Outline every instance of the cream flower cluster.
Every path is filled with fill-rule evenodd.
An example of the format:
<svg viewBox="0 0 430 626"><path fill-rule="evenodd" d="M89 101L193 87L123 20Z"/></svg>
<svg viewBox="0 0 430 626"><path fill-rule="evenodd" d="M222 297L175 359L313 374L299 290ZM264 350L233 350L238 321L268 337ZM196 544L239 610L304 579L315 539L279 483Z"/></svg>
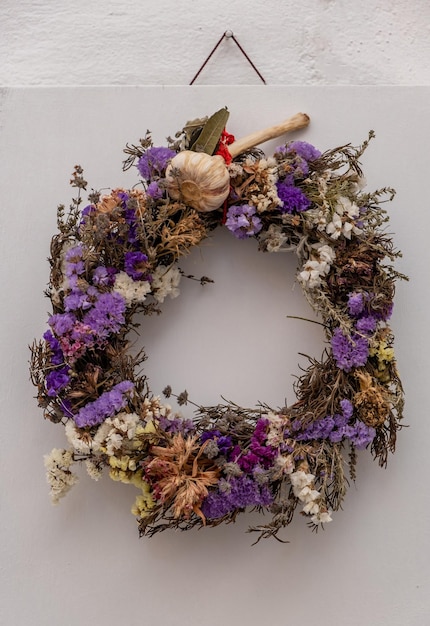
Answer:
<svg viewBox="0 0 430 626"><path fill-rule="evenodd" d="M52 503L57 505L61 498L65 496L72 486L78 482L78 477L71 472L70 468L74 461L72 450L58 449L54 448L49 455L44 455L44 464L47 471L46 474L47 480L50 487L50 494Z"/></svg>
<svg viewBox="0 0 430 626"><path fill-rule="evenodd" d="M329 511L327 511L325 507L321 506L321 495L319 491L313 488L314 486L315 476L307 473L301 470L290 473L290 479L295 497L304 504L303 509L304 513L312 516L311 520L315 525L331 522L332 518Z"/></svg>
<svg viewBox="0 0 430 626"><path fill-rule="evenodd" d="M155 298L158 302L162 303L168 295L173 298L178 296L180 292L178 287L181 279L181 275L178 269L174 267L168 268L160 264L156 269L153 275L152 285L152 289Z"/></svg>
<svg viewBox="0 0 430 626"><path fill-rule="evenodd" d="M298 281L304 286L310 289L318 287L321 285L323 278L328 275L335 258L335 251L328 244L313 244L311 252L311 256L305 263L302 270L298 275Z"/></svg>
<svg viewBox="0 0 430 626"><path fill-rule="evenodd" d="M120 271L115 278L115 282L113 287L113 291L120 294L124 299L128 307L134 304L139 304L144 302L147 293L151 292L151 283L147 281L134 281L125 271Z"/></svg>

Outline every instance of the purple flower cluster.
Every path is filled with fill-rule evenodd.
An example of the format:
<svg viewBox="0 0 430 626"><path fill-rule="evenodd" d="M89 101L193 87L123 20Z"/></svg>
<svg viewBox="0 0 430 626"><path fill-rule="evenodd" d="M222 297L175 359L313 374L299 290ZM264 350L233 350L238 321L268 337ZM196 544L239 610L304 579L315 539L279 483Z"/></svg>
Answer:
<svg viewBox="0 0 430 626"><path fill-rule="evenodd" d="M104 345L109 336L119 331L125 320L125 300L120 294L113 292L97 293L95 302L89 304L90 308L86 311L81 320L77 318L77 313L66 309L66 313L55 314L50 317L48 322L57 338L62 353L71 360L75 360L80 357L91 347ZM87 302L83 296L73 292L65 300L70 308L72 302L77 305Z"/></svg>
<svg viewBox="0 0 430 626"><path fill-rule="evenodd" d="M202 444L209 440L214 441L217 445L218 450L220 455L227 457L233 446L231 437L227 435L223 435L217 430L209 430L211 431L206 431L202 434L201 439Z"/></svg>
<svg viewBox="0 0 430 626"><path fill-rule="evenodd" d="M285 182L276 182L278 196L282 203L280 207L281 212L284 213L302 212L307 210L310 206L311 202L301 190L293 185L288 184Z"/></svg>
<svg viewBox="0 0 430 626"><path fill-rule="evenodd" d="M369 344L367 339L354 332L349 336L344 333L341 328L337 328L334 332L331 341L332 352L338 368L346 372L350 372L353 368L365 366L369 355Z"/></svg>
<svg viewBox="0 0 430 626"><path fill-rule="evenodd" d="M175 156L175 152L165 147L151 147L141 156L137 164L138 171L145 180L150 181L152 178L163 177L169 161Z"/></svg>
<svg viewBox="0 0 430 626"><path fill-rule="evenodd" d="M51 371L47 375L45 381L48 396L55 397L70 383L69 368L65 366Z"/></svg>
<svg viewBox="0 0 430 626"><path fill-rule="evenodd" d="M316 148L312 145L306 142L302 141L292 141L287 144L286 148L286 152L290 154L293 153L307 162L315 160L321 156L321 152Z"/></svg>
<svg viewBox="0 0 430 626"><path fill-rule="evenodd" d="M365 334L370 334L374 332L380 320L384 321L388 320L392 313L393 307L393 303L389 301L381 301L376 299L371 293L365 292L352 292L348 295L347 306L349 315L356 320L355 325L358 332Z"/></svg>
<svg viewBox="0 0 430 626"><path fill-rule="evenodd" d="M249 451L235 459L241 470L247 473L252 473L257 466L267 469L272 465L273 460L278 454L277 449L273 447L265 445L267 437L267 427L269 423L266 418L262 418L257 421L255 429L251 439Z"/></svg>
<svg viewBox="0 0 430 626"><path fill-rule="evenodd" d="M125 272L135 281L144 279L146 280L148 279L147 270L147 265L148 257L143 253L139 251L131 251L125 253L124 264Z"/></svg>
<svg viewBox="0 0 430 626"><path fill-rule="evenodd" d="M50 350L50 356L49 361L52 368L48 373L45 379L45 382L48 396L55 397L70 383L69 369L64 362L64 356L58 341L49 330L44 333L43 337L49 346Z"/></svg>
<svg viewBox="0 0 430 626"><path fill-rule="evenodd" d="M192 419L184 419L180 417L172 418L161 416L157 419L160 429L165 432L175 434L179 433L185 436L195 433L195 425Z"/></svg>
<svg viewBox="0 0 430 626"><path fill-rule="evenodd" d="M93 284L99 287L109 287L113 285L115 281L115 277L118 272L118 269L111 267L99 266L94 269L92 276L92 280Z"/></svg>
<svg viewBox="0 0 430 626"><path fill-rule="evenodd" d="M103 422L104 420L118 412L126 406L128 399L127 395L133 390L134 386L131 381L126 380L117 384L109 391L102 394L98 399L93 402L88 403L80 409L78 413L73 416L76 425L80 428L97 425Z"/></svg>
<svg viewBox="0 0 430 626"><path fill-rule="evenodd" d="M269 506L273 501L274 497L267 484L260 484L254 479L246 475L242 475L237 477L233 477L228 480L223 479L219 482L218 489L209 493L206 499L203 501L201 509L204 515L209 519L217 519L236 509L243 509L249 506Z"/></svg>
<svg viewBox="0 0 430 626"><path fill-rule="evenodd" d="M94 341L99 344L104 343L108 336L119 331L125 320L124 315L126 306L124 298L119 293L113 292L107 292L100 294L91 310L86 313L83 319L83 323L90 328L94 336Z"/></svg>
<svg viewBox="0 0 430 626"><path fill-rule="evenodd" d="M237 239L245 239L258 233L262 228L262 223L260 219L256 214L256 207L246 204L242 205L233 205L229 207L225 224Z"/></svg>
<svg viewBox="0 0 430 626"><path fill-rule="evenodd" d="M332 443L337 443L345 439L349 439L351 444L358 449L364 448L374 439L376 432L374 428L366 426L363 422L357 420L355 423L349 423L353 415L353 404L347 399L343 399L340 403L341 409L341 413L327 416L310 424L308 427L301 431L301 425L298 420L292 424L292 432L286 432L286 436L294 436L296 441L320 440L324 439L328 440Z"/></svg>
<svg viewBox="0 0 430 626"><path fill-rule="evenodd" d="M285 171L280 180L276 183L277 193L281 203L279 207L282 213L299 213L308 210L311 205L311 202L299 187L295 186L297 180L305 178L309 173L309 163L322 155L315 147L306 142L298 141L294 141L282 147L278 148L276 152L282 161Z"/></svg>
<svg viewBox="0 0 430 626"><path fill-rule="evenodd" d="M294 179L304 179L309 173L309 162L313 161L321 156L321 152L309 143L301 141L293 141L284 146L277 148L276 153L282 157L282 160L287 162L289 173L287 177L288 184L294 184Z"/></svg>
<svg viewBox="0 0 430 626"><path fill-rule="evenodd" d="M71 289L76 288L79 276L83 274L85 270L85 266L83 260L83 244L78 245L73 247L68 250L65 255L65 274L68 279Z"/></svg>

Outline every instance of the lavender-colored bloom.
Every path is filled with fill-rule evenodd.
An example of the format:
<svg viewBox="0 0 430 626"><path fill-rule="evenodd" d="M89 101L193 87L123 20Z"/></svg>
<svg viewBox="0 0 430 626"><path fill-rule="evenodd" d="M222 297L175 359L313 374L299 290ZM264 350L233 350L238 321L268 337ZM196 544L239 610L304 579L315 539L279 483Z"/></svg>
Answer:
<svg viewBox="0 0 430 626"><path fill-rule="evenodd" d="M79 412L72 417L79 428L83 428L89 426L93 426L102 423L106 418L110 417L125 407L128 401L127 394L131 392L134 387L133 382L125 380L116 385L109 391L104 393L96 400L87 404L79 410Z"/></svg>
<svg viewBox="0 0 430 626"><path fill-rule="evenodd" d="M144 179L149 180L154 177L159 177L164 175L168 162L177 154L173 151L164 147L151 147L141 156L137 164L138 171Z"/></svg>
<svg viewBox="0 0 430 626"><path fill-rule="evenodd" d="M347 303L349 314L354 317L358 316L362 313L364 309L365 301L364 294L359 292L353 292L348 295L348 299Z"/></svg>
<svg viewBox="0 0 430 626"><path fill-rule="evenodd" d="M339 327L334 332L331 341L332 352L338 368L346 372L350 372L352 368L364 366L367 361L369 353L369 345L367 339L354 333L350 337L344 334Z"/></svg>
<svg viewBox="0 0 430 626"><path fill-rule="evenodd" d="M47 391L48 396L53 397L57 396L70 382L70 378L68 374L68 367L61 367L63 368L55 369L48 373L45 380Z"/></svg>
<svg viewBox="0 0 430 626"><path fill-rule="evenodd" d="M163 191L155 180L148 185L148 186L146 190L147 195L154 200L159 199L163 197Z"/></svg>
<svg viewBox="0 0 430 626"><path fill-rule="evenodd" d="M185 419L178 417L171 419L167 417L161 416L158 419L159 427L164 431L170 433L179 433L185 436L185 435L194 434L195 430L195 425L192 419Z"/></svg>
<svg viewBox="0 0 430 626"><path fill-rule="evenodd" d="M260 485L258 482L249 476L244 475L237 477L233 477L228 481L221 479L218 490L210 492L207 498L203 501L201 509L204 515L209 519L217 519L236 509L243 509L249 506L269 506L273 501L273 496L267 484Z"/></svg>
<svg viewBox="0 0 430 626"><path fill-rule="evenodd" d="M375 428L368 426L361 422L357 421L352 430L349 436L352 444L358 449L363 449L367 447L373 440L376 434Z"/></svg>
<svg viewBox="0 0 430 626"><path fill-rule="evenodd" d="M103 287L112 286L114 283L116 274L118 273L118 269L111 267L99 266L94 269L92 277L92 281L94 285Z"/></svg>
<svg viewBox="0 0 430 626"><path fill-rule="evenodd" d="M118 332L125 321L124 314L126 307L125 300L119 293L113 292L107 292L100 295L93 308L84 315L83 323L88 326L97 338L104 340L111 334Z"/></svg>
<svg viewBox="0 0 430 626"><path fill-rule="evenodd" d="M317 420L305 428L303 432L298 433L295 437L297 441L305 441L315 439L327 439L334 443L339 442L345 437L349 436L349 428L348 423L353 414L353 406L350 400L344 399L340 401L341 410L341 414L329 415L321 419Z"/></svg>
<svg viewBox="0 0 430 626"><path fill-rule="evenodd" d="M135 208L127 206L124 212L124 218L128 226L127 240L129 244L134 244L138 242L137 224Z"/></svg>
<svg viewBox="0 0 430 626"><path fill-rule="evenodd" d="M64 304L66 313L67 312L78 310L78 309L87 310L92 307L92 303L89 297L91 295L79 289L74 289L71 293L64 298Z"/></svg>
<svg viewBox="0 0 430 626"><path fill-rule="evenodd" d="M241 239L245 239L256 234L261 230L262 226L261 220L256 214L256 207L247 204L242 205L233 205L228 209L227 218L225 223L227 228L231 231L236 238Z"/></svg>
<svg viewBox="0 0 430 626"><path fill-rule="evenodd" d="M87 205L82 211L82 217L85 217L92 214L96 209L97 208L93 205Z"/></svg>
<svg viewBox="0 0 430 626"><path fill-rule="evenodd" d="M146 273L148 257L141 252L137 251L130 252L126 252L124 262L125 272L134 280L140 280L146 277L145 273Z"/></svg>
<svg viewBox="0 0 430 626"><path fill-rule="evenodd" d="M66 252L65 257L65 274L69 279L83 274L85 270L85 266L83 260L83 245L79 244L71 248Z"/></svg>
<svg viewBox="0 0 430 626"><path fill-rule="evenodd" d="M342 413L346 421L350 420L353 414L354 408L352 403L349 399L345 398L340 401L340 405L341 407Z"/></svg>
<svg viewBox="0 0 430 626"><path fill-rule="evenodd" d="M51 353L50 357L50 361L52 365L61 365L64 361L64 357L58 340L55 338L50 330L48 330L44 333L43 337L48 344L50 348Z"/></svg>
<svg viewBox="0 0 430 626"><path fill-rule="evenodd" d="M369 316L364 316L358 319L355 325L357 331L367 334L371 334L375 330L377 323L376 318L372 315L367 315Z"/></svg>
<svg viewBox="0 0 430 626"><path fill-rule="evenodd" d="M310 206L311 202L299 188L289 185L284 182L276 182L278 196L281 202L280 211L284 213L302 212L307 210Z"/></svg>
<svg viewBox="0 0 430 626"><path fill-rule="evenodd" d="M232 441L231 436L221 435L220 431L216 430L209 431L205 431L201 436L201 444L208 440L212 440L216 442L218 449L220 455L227 456L232 447Z"/></svg>
<svg viewBox="0 0 430 626"><path fill-rule="evenodd" d="M253 472L257 466L267 469L272 465L273 460L277 454L277 449L271 446L264 445L267 438L267 426L269 422L266 418L262 418L257 421L255 429L251 439L249 451L237 459L237 463L242 470L248 474Z"/></svg>
<svg viewBox="0 0 430 626"><path fill-rule="evenodd" d="M55 314L49 317L48 322L52 329L55 334L59 337L69 333L72 329L76 321L76 318L73 313L67 312L69 313Z"/></svg>
<svg viewBox="0 0 430 626"><path fill-rule="evenodd" d="M321 152L312 145L306 142L302 141L292 141L287 144L286 148L286 152L289 153L293 152L303 159L307 161L313 161L321 156Z"/></svg>

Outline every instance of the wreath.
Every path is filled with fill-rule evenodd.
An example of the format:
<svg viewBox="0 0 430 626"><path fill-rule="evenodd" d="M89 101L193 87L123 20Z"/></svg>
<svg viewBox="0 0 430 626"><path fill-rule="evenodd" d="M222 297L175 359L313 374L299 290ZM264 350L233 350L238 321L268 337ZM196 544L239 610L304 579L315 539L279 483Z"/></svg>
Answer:
<svg viewBox="0 0 430 626"><path fill-rule="evenodd" d="M82 168L76 165L70 183L77 191L69 209L58 207L58 233L51 239L49 297L53 307L43 339L32 344L30 371L45 418L64 425L68 446L44 457L52 501L56 504L78 480L71 466L82 461L90 477L97 481L106 467L111 479L133 485L139 490L131 512L136 516L140 535L150 535L168 528L188 529L234 521L238 514L252 507L270 514L270 522L249 528L260 538L274 536L291 521L297 507L314 530L329 522L342 503L349 480L356 478L357 450L368 448L383 467L394 450L403 410L403 394L393 350L393 334L389 326L396 280L403 277L391 265L399 255L384 227L388 219L382 203L393 198L395 192L389 187L366 193L360 159L374 133L358 148L349 144L323 153L305 141L291 141L279 147L269 159L255 145L288 131L307 126L309 117L300 113L283 124L236 141L225 129L229 111L222 109L210 117L191 121L162 147L154 146L149 133L135 145L126 145L124 170L136 166L140 180L132 190L114 189L107 194L91 191L84 209L81 194L87 187ZM251 410L229 402L208 407L197 405L192 420L173 412L168 403L152 393L142 367L146 353L133 351L130 335L145 315L158 314L165 297L177 297L183 272L177 262L221 225L239 239L254 237L263 253L294 252L298 260L297 280L325 330L326 344L321 360L312 358L295 385L296 401L290 406L272 408L264 403ZM180 406L189 402L187 391L175 396ZM169 385L162 393L167 398L174 395Z"/></svg>

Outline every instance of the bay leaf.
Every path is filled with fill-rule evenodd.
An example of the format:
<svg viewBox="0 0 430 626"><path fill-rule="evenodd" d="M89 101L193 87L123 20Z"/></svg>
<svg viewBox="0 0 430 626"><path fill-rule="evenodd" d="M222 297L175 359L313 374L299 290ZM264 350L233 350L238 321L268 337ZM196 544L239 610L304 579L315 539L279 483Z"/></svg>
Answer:
<svg viewBox="0 0 430 626"><path fill-rule="evenodd" d="M205 124L198 138L190 148L190 150L207 153L207 154L212 155L215 151L222 133L225 128L229 115L227 108L223 108L212 115Z"/></svg>

